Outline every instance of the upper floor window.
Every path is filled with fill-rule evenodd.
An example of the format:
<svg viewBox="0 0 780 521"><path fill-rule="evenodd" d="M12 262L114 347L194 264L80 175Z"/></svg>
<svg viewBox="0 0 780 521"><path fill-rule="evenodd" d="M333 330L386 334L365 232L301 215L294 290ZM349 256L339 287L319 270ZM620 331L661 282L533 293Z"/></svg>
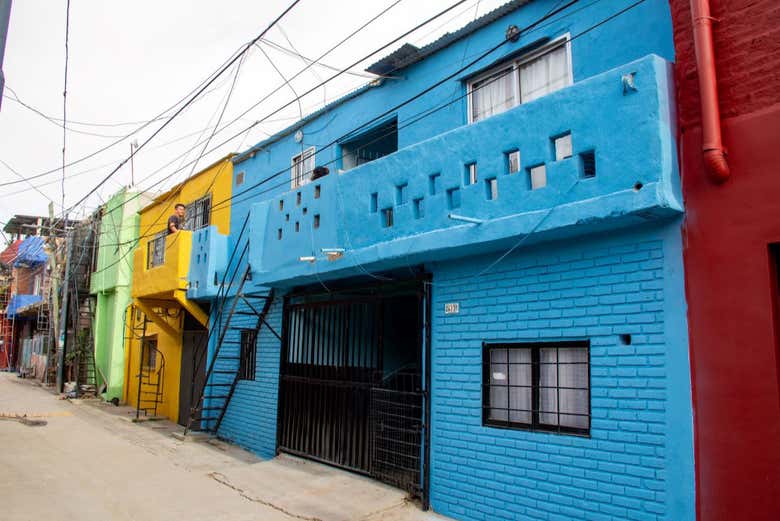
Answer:
<svg viewBox="0 0 780 521"><path fill-rule="evenodd" d="M164 257L167 231L156 234L147 244L147 269L164 264Z"/></svg>
<svg viewBox="0 0 780 521"><path fill-rule="evenodd" d="M340 143L342 160L342 171L346 171L398 151L398 132L397 117L346 141Z"/></svg>
<svg viewBox="0 0 780 521"><path fill-rule="evenodd" d="M308 184L311 180L315 164L315 147L310 147L292 158L291 163L291 188L294 189L305 184Z"/></svg>
<svg viewBox="0 0 780 521"><path fill-rule="evenodd" d="M197 200L187 205L184 229L194 231L209 226L210 222L211 204L211 194L208 195Z"/></svg>
<svg viewBox="0 0 780 521"><path fill-rule="evenodd" d="M469 122L476 122L509 109L519 104L529 102L572 84L572 76L568 37L563 37L536 51L497 66L469 81L468 86Z"/></svg>

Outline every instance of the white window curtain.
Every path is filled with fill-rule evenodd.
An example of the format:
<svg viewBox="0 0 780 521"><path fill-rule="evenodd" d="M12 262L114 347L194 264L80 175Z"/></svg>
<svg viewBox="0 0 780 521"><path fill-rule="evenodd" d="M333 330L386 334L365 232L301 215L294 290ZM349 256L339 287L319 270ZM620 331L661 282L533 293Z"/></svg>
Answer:
<svg viewBox="0 0 780 521"><path fill-rule="evenodd" d="M529 349L514 349L509 351L509 383L510 387L509 398L509 421L522 423L531 424L532 420L532 351Z"/></svg>
<svg viewBox="0 0 780 521"><path fill-rule="evenodd" d="M532 352L528 349L492 349L491 354L490 377L490 400L491 408L489 414L489 419L517 423L532 424Z"/></svg>
<svg viewBox="0 0 780 521"><path fill-rule="evenodd" d="M522 103L526 103L567 86L570 80L566 45L562 45L539 57L520 66L520 94Z"/></svg>
<svg viewBox="0 0 780 521"><path fill-rule="evenodd" d="M515 77L512 67L508 67L485 78L471 84L471 107L472 123L507 110L516 104L514 97L514 90L513 86Z"/></svg>
<svg viewBox="0 0 780 521"><path fill-rule="evenodd" d="M509 405L507 381L508 377L508 356L507 349L492 349L490 352L490 393L489 402L491 406L489 413L490 420L507 421L509 417L508 412Z"/></svg>
<svg viewBox="0 0 780 521"><path fill-rule="evenodd" d="M539 420L542 424L585 429L589 428L588 379L588 350L580 348L545 348L540 350L540 409Z"/></svg>

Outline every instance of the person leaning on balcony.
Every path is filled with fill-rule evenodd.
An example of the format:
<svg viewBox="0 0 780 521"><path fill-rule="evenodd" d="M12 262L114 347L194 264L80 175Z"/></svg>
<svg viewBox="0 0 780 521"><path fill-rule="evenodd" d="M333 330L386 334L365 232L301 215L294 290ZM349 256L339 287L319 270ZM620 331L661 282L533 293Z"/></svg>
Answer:
<svg viewBox="0 0 780 521"><path fill-rule="evenodd" d="M182 222L184 218L185 214L185 204L177 203L174 210L174 214L169 217L167 224L168 230L168 234L175 233L182 229Z"/></svg>

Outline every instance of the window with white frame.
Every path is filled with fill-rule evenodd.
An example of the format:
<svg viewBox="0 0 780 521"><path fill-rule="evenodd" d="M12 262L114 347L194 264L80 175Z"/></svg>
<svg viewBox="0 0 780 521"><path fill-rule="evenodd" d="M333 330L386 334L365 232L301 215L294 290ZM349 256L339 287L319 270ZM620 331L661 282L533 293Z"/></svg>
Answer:
<svg viewBox="0 0 780 521"><path fill-rule="evenodd" d="M473 123L507 110L519 104L528 102L568 86L572 83L572 76L568 37L565 36L536 51L504 63L481 74L468 82L469 122Z"/></svg>
<svg viewBox="0 0 780 521"><path fill-rule="evenodd" d="M315 147L310 147L292 158L291 163L291 188L294 189L310 182L315 165Z"/></svg>
<svg viewBox="0 0 780 521"><path fill-rule="evenodd" d="M578 434L588 434L590 429L590 374L588 342L551 342L547 343L517 343L485 344L483 356L483 425Z"/></svg>
<svg viewBox="0 0 780 521"><path fill-rule="evenodd" d="M194 231L209 226L210 222L211 206L211 194L209 194L197 200L192 202L186 206L186 213L184 229Z"/></svg>

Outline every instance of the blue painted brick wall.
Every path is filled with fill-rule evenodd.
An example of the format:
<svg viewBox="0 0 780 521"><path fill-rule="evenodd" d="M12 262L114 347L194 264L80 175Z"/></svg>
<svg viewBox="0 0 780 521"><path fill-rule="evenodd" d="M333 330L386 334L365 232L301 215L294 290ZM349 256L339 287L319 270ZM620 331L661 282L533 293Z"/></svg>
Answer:
<svg viewBox="0 0 780 521"><path fill-rule="evenodd" d="M585 238L538 247L509 256L483 276L474 277L499 255L483 256L434 265L433 285L431 494L434 510L464 520L532 519L547 520L694 520L693 454L691 400L679 222L660 227L643 227L609 237ZM560 339L590 339L592 425L589 437L482 427L482 341L539 341ZM444 316L444 303L460 302L460 314ZM632 345L622 345L620 334L632 334Z"/></svg>
<svg viewBox="0 0 780 521"><path fill-rule="evenodd" d="M256 377L254 381L243 380L239 381L220 428L219 436L248 449L263 458L273 458L276 453L276 429L280 343L278 339L267 327L263 326L258 335L256 365ZM277 297L270 308L265 320L281 335L283 301L282 297ZM257 319L253 316L235 314L231 323L238 327L254 328ZM230 330L225 339L235 341L240 341L240 331ZM237 355L239 347L237 344L226 344L223 348L225 353L232 349ZM246 304L242 303L236 308L243 311L250 311Z"/></svg>

